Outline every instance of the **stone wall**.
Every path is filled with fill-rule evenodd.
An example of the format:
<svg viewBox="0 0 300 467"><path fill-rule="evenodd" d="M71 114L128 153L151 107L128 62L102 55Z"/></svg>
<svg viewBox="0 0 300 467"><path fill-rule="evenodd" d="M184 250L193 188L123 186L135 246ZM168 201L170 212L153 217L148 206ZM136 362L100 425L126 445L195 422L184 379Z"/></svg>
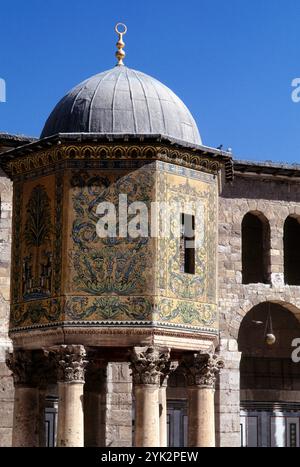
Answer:
<svg viewBox="0 0 300 467"><path fill-rule="evenodd" d="M284 285L283 231L285 220L289 215L300 216L300 185L298 181L291 178L259 175L245 175L236 173L233 184L225 185L219 201L219 243L218 260L220 327L221 342L220 347L220 352L225 358L225 368L220 376L219 387L217 393L217 438L220 446L239 445L240 440L239 431L239 362L240 356L236 343L241 322L244 317L254 306L266 301L279 303L297 315L300 311L300 287ZM242 284L242 218L249 212L262 213L269 222L271 242L270 249L270 284Z"/></svg>
<svg viewBox="0 0 300 467"><path fill-rule="evenodd" d="M132 382L131 373L128 363L109 363L107 369L107 381L106 404L106 446L121 447L132 446Z"/></svg>
<svg viewBox="0 0 300 467"><path fill-rule="evenodd" d="M7 350L11 350L11 342L8 337L8 333L10 289L10 273L11 251L12 221L12 184L4 172L0 168L0 447L11 445L12 433L13 403L14 392L11 374L5 363ZM0 133L0 154L17 146L31 142L33 139L22 136L12 135L5 133Z"/></svg>
<svg viewBox="0 0 300 467"><path fill-rule="evenodd" d="M123 447L132 445L132 381L131 374L128 363L116 363L110 362L105 369L95 375L97 376L91 383L87 372L84 399L85 405L84 409L85 421L85 445L91 447L102 446Z"/></svg>
<svg viewBox="0 0 300 467"><path fill-rule="evenodd" d="M11 239L12 192L12 184L1 172L0 177L0 197L1 201L0 220L0 447L5 446L10 446L11 442L12 428L13 402L13 384L10 372L5 363L6 353L11 345L8 335L9 305L10 281L10 261Z"/></svg>
<svg viewBox="0 0 300 467"><path fill-rule="evenodd" d="M224 359L225 365L224 369L220 373L219 378L216 386L215 401L216 431L216 445L220 447L240 447L240 375L239 371L240 359L240 352L238 352L237 343L236 339L220 339L219 351Z"/></svg>
<svg viewBox="0 0 300 467"><path fill-rule="evenodd" d="M281 302L289 308L300 307L300 286L289 286L284 284L283 258L283 234L284 222L289 215L300 215L300 182L279 178L275 180L257 176L249 177L236 175L233 185L226 185L221 195L219 211L219 299L221 336L237 338L239 327L243 318L252 307L264 301ZM266 217L270 224L271 238L270 263L271 284L242 284L241 239L241 227L243 218L247 212L260 212Z"/></svg>

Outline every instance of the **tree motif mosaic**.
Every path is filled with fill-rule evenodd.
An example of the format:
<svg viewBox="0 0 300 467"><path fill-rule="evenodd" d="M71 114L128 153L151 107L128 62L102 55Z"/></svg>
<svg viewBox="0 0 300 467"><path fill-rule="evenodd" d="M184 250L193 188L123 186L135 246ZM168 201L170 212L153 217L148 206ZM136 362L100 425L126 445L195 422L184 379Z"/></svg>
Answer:
<svg viewBox="0 0 300 467"><path fill-rule="evenodd" d="M27 253L23 260L23 299L28 300L42 298L51 295L52 267L52 251L48 249L51 242L51 236L53 229L51 221L51 211L50 200L47 194L45 187L39 184L33 188L29 199L26 206L26 218L24 230L24 242L27 249Z"/></svg>

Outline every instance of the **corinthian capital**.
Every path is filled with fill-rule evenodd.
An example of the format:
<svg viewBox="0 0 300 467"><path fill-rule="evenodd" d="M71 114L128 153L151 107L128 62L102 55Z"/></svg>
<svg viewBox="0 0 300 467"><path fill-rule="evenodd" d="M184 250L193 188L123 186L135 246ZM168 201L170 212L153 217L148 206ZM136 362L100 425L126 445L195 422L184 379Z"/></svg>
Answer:
<svg viewBox="0 0 300 467"><path fill-rule="evenodd" d="M34 369L32 359L32 352L29 350L14 350L14 352L7 355L6 361L7 367L11 370L13 374L14 384L16 385L33 386L35 385L33 381Z"/></svg>
<svg viewBox="0 0 300 467"><path fill-rule="evenodd" d="M132 371L132 375L134 384L150 384L159 385L161 378L164 374L164 371L168 364L170 356L170 349L161 349L153 347L135 347L131 352L131 360L130 367Z"/></svg>
<svg viewBox="0 0 300 467"><path fill-rule="evenodd" d="M49 359L47 353L42 350L20 350L16 350L7 356L6 364L13 373L14 383L16 385L23 385L29 387L34 387L45 388L48 383L56 383L54 369L52 363Z"/></svg>
<svg viewBox="0 0 300 467"><path fill-rule="evenodd" d="M178 366L178 362L176 361L167 360L165 367L162 369L162 373L160 379L160 383L161 387L167 387L169 376L176 370Z"/></svg>
<svg viewBox="0 0 300 467"><path fill-rule="evenodd" d="M88 362L85 360L86 354L85 348L81 345L61 345L51 349L50 354L55 361L57 369L57 378L58 382L70 383L77 382L79 383L84 382L85 368Z"/></svg>
<svg viewBox="0 0 300 467"><path fill-rule="evenodd" d="M220 371L224 366L224 362L222 358L218 355L214 354L204 354L200 352L196 354L189 354L184 356L181 362L181 370L185 376L188 385L195 385L205 387L214 388L217 376Z"/></svg>

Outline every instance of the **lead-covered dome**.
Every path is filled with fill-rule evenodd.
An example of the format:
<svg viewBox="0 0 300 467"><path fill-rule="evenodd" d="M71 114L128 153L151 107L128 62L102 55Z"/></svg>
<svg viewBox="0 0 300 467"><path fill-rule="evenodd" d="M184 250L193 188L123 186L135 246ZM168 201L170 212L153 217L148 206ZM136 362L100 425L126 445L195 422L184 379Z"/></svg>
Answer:
<svg viewBox="0 0 300 467"><path fill-rule="evenodd" d="M117 66L112 69L96 75L84 81L71 90L55 107L45 124L41 137L46 137L59 133L100 133L107 134L111 133L120 134L160 134L194 144L202 144L198 128L191 114L183 102L167 87L155 79L143 73L130 69L125 66Z"/></svg>

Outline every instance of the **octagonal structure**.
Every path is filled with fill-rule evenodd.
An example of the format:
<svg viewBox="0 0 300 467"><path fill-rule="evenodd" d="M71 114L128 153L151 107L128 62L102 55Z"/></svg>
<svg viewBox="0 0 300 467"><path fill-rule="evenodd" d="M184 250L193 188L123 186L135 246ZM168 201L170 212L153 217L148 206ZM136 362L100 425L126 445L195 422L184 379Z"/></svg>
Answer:
<svg viewBox="0 0 300 467"><path fill-rule="evenodd" d="M216 284L217 202L221 172L230 176L231 166L230 155L201 146L190 147L160 136L127 136L84 134L59 134L5 153L3 163L14 182L12 273L10 335L16 344L33 347L77 340L85 345L122 346L153 343L179 348L199 348L199 341L204 348L215 341L218 333L217 294ZM195 231L194 273L186 273L182 268L181 237L173 234L172 223L179 220L181 206L188 206L189 214L201 213ZM99 215L98 206L109 201L116 207L117 231L113 237L99 237L97 230ZM119 212L127 212L129 225L139 211L137 202L148 208L147 232L143 231L135 238L126 231L120 231ZM157 235L158 224L166 221L162 207L165 203L170 207L170 235ZM140 228L140 223L135 221L134 226ZM119 206L126 201L127 206Z"/></svg>

